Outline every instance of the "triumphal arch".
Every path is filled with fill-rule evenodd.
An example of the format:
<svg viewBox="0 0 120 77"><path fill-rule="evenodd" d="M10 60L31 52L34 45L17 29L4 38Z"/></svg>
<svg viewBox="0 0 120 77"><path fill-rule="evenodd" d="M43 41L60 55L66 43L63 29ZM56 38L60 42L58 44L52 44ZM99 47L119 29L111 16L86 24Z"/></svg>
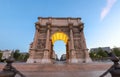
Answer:
<svg viewBox="0 0 120 77"><path fill-rule="evenodd" d="M36 28L34 39L32 43L30 45L29 53L30 55L27 61L27 63L43 63L41 64L48 63L53 63L52 58L54 57L53 54L55 53L53 49L53 47L54 43L58 40L60 40L64 41L64 42L66 46L66 59L67 63L78 63L89 62L92 60L89 57L88 48L87 50L86 43L83 30L84 29L84 25L82 21L81 22L81 18L69 18L71 17L65 18L58 18L48 17L42 18L44 17L38 17L38 22L35 23L35 30Z"/></svg>

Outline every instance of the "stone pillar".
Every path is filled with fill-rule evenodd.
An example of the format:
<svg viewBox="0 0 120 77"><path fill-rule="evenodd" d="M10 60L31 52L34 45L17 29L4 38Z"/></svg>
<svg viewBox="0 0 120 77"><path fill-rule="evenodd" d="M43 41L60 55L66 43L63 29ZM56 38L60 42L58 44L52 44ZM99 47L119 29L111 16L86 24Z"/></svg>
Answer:
<svg viewBox="0 0 120 77"><path fill-rule="evenodd" d="M91 58L89 57L89 53L87 48L85 38L83 30L84 26L83 22L81 25L80 23L80 33L81 37L82 41L81 39L82 43L82 48L84 49L82 49L85 55L84 56L85 60L83 61L87 62L85 63L92 62Z"/></svg>
<svg viewBox="0 0 120 77"><path fill-rule="evenodd" d="M33 44L32 42L31 46L29 50L30 55L28 59L27 58L27 63L34 63L36 54L35 50L38 48L36 47L38 42L39 34L40 23L36 22L38 23L35 23L35 28L36 28Z"/></svg>
<svg viewBox="0 0 120 77"><path fill-rule="evenodd" d="M92 62L91 58L89 57L89 53L87 48L85 39L83 31L82 30L82 34L81 38L83 38L83 46L84 50L83 48L85 55L85 62L88 63L88 62Z"/></svg>
<svg viewBox="0 0 120 77"><path fill-rule="evenodd" d="M68 42L67 41L66 48L66 62L70 62L68 61L69 59L69 52L68 48L69 48Z"/></svg>
<svg viewBox="0 0 120 77"><path fill-rule="evenodd" d="M78 63L76 56L75 47L74 49L74 44L73 33L72 29L73 23L69 23L70 31L70 46L71 44L70 48L71 46L70 53L70 63Z"/></svg>
<svg viewBox="0 0 120 77"><path fill-rule="evenodd" d="M39 26L40 25L36 24L36 30L34 38L33 47L33 49L36 49L37 44L38 40L39 30Z"/></svg>
<svg viewBox="0 0 120 77"><path fill-rule="evenodd" d="M52 58L51 53L52 55L52 43L50 39L49 46L49 51L50 49L49 54L50 60Z"/></svg>
<svg viewBox="0 0 120 77"><path fill-rule="evenodd" d="M68 42L66 45L66 60L69 59L68 50Z"/></svg>
<svg viewBox="0 0 120 77"><path fill-rule="evenodd" d="M44 51L44 55L42 61L43 64L47 63L51 63L50 56L49 44L50 46L49 42L50 44L50 25L52 24L48 22L47 24L46 22L47 28L48 26L47 31L46 44L45 50Z"/></svg>
<svg viewBox="0 0 120 77"><path fill-rule="evenodd" d="M51 60L53 58L53 54L54 50L53 52L53 47L52 40L50 46L51 44L51 50L50 54L51 52L50 56Z"/></svg>

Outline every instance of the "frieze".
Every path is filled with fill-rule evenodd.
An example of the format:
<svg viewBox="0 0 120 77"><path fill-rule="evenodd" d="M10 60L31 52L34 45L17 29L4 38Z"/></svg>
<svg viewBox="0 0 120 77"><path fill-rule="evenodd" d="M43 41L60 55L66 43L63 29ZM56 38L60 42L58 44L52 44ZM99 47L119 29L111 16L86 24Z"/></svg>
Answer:
<svg viewBox="0 0 120 77"><path fill-rule="evenodd" d="M40 49L46 48L45 47L46 40L44 39L38 39L38 41L37 48Z"/></svg>

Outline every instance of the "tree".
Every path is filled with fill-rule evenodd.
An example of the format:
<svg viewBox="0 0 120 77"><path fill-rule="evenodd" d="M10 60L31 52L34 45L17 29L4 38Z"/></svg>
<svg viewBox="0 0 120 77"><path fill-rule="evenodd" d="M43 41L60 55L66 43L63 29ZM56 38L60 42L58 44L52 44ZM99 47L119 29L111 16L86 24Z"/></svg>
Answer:
<svg viewBox="0 0 120 77"><path fill-rule="evenodd" d="M105 51L103 50L101 49L103 48L98 48L98 50L97 55L98 55L102 58L107 57L107 55Z"/></svg>
<svg viewBox="0 0 120 77"><path fill-rule="evenodd" d="M16 49L13 54L13 58L14 57L16 61L23 61L21 62L26 61L27 61L27 60L29 56L29 54L27 53L21 53L19 49Z"/></svg>
<svg viewBox="0 0 120 77"><path fill-rule="evenodd" d="M16 49L13 54L13 56L17 62L19 60L20 52L20 50Z"/></svg>
<svg viewBox="0 0 120 77"><path fill-rule="evenodd" d="M114 52L116 56L120 57L120 49L115 47L116 48L111 49L113 50L113 54Z"/></svg>
<svg viewBox="0 0 120 77"><path fill-rule="evenodd" d="M0 49L0 62L2 58L2 51Z"/></svg>
<svg viewBox="0 0 120 77"><path fill-rule="evenodd" d="M100 47L94 50L95 51L90 51L90 53L89 54L93 61L94 60L104 60L102 59L107 57L107 56L106 52L101 48Z"/></svg>
<svg viewBox="0 0 120 77"><path fill-rule="evenodd" d="M29 53L26 53L25 58L24 56L24 61L28 61L27 60L29 57Z"/></svg>
<svg viewBox="0 0 120 77"><path fill-rule="evenodd" d="M20 53L20 55L18 59L18 60L23 62L27 61L27 60L29 56L29 54L27 53L22 54L24 53Z"/></svg>
<svg viewBox="0 0 120 77"><path fill-rule="evenodd" d="M94 52L90 52L89 54L92 59L96 58L96 53Z"/></svg>

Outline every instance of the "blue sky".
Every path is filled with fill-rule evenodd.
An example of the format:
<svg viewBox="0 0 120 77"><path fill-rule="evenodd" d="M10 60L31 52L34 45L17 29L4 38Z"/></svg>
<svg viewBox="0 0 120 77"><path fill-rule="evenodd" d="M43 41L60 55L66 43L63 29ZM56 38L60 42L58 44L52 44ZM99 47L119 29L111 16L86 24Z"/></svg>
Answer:
<svg viewBox="0 0 120 77"><path fill-rule="evenodd" d="M101 47L108 46L113 47L115 46L120 47L120 34L119 36L120 30L120 0L33 0L0 0L0 49L4 50L5 49L19 49L23 52L28 52L29 46L29 44L33 41L35 29L34 24L37 20L37 17L41 16L42 17L81 17L83 22L85 23L85 27L84 29L86 40L87 46L88 48ZM63 50L56 51L58 52L61 51L61 53L65 53L64 49L66 48L62 48L63 45L60 46L60 40L59 44L55 45L56 47L63 49Z"/></svg>

